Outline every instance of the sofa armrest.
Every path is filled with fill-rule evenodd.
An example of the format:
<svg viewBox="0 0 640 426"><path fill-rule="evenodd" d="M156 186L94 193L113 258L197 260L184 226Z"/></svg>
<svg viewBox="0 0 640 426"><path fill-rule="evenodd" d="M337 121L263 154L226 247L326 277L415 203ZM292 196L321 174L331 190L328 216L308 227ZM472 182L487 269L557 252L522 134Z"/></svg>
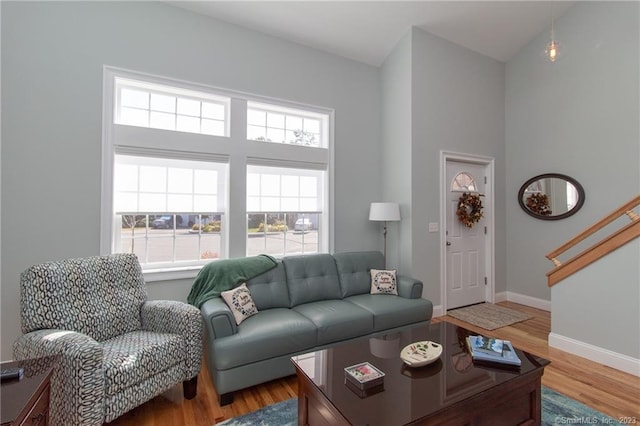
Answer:
<svg viewBox="0 0 640 426"><path fill-rule="evenodd" d="M101 345L92 338L86 335L72 331L53 329L44 329L28 333L18 338L14 345L14 357L19 360L56 355L60 355L60 361L54 368L52 379L51 402L51 424L65 424L102 425L104 417L105 379L103 368L103 350Z"/></svg>
<svg viewBox="0 0 640 426"><path fill-rule="evenodd" d="M397 279L398 283L398 294L399 296L411 299L422 298L423 283L416 279L410 277L398 275Z"/></svg>
<svg viewBox="0 0 640 426"><path fill-rule="evenodd" d="M155 301L148 301L143 304L141 310L141 314L142 326L144 330L174 334L184 337L187 346L186 351L187 358L185 380L191 379L197 375L201 368L203 346L202 342L203 336L203 329L202 318L198 309L191 305L179 301L163 300L157 300Z"/></svg>
<svg viewBox="0 0 640 426"><path fill-rule="evenodd" d="M226 304L221 298L213 298L204 303L201 307L201 313L204 320L207 337L211 341L215 339L232 335L237 333L237 326L235 320L231 311Z"/></svg>

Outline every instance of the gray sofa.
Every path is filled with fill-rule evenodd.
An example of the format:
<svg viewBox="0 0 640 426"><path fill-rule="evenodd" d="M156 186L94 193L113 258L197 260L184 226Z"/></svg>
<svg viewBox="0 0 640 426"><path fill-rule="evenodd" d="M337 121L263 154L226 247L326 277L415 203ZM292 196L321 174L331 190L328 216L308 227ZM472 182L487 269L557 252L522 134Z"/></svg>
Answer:
<svg viewBox="0 0 640 426"><path fill-rule="evenodd" d="M398 276L398 296L392 295L370 294L371 281L370 269L384 269L384 260L381 252L352 252L332 255L324 254L285 257L271 270L247 281L247 286L259 312L237 325L231 312L222 298L217 297L207 301L201 307L206 333L206 359L211 378L220 398L220 405L232 403L234 391L296 373L290 358L294 355L317 350L347 340L427 324L431 320L433 307L431 301L421 298L423 284L419 280Z"/></svg>

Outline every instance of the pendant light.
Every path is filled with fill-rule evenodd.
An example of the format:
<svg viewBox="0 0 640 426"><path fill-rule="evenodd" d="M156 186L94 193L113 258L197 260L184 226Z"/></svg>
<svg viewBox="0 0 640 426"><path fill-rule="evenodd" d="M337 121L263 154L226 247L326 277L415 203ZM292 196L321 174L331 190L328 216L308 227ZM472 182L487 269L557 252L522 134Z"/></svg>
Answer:
<svg viewBox="0 0 640 426"><path fill-rule="evenodd" d="M560 43L555 39L554 28L554 15L553 4L552 2L551 23L551 38L544 51L545 59L553 64L557 59L560 53Z"/></svg>

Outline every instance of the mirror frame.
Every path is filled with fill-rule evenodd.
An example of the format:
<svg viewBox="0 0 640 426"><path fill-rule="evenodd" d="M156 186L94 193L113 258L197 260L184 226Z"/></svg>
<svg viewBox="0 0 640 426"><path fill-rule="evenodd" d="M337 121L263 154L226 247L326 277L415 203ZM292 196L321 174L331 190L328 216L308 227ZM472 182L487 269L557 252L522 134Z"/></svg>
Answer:
<svg viewBox="0 0 640 426"><path fill-rule="evenodd" d="M560 220L571 216L578 212L583 206L585 199L585 192L582 186L573 178L563 174L555 173L546 173L534 177L526 181L521 187L518 193L518 202L521 208L529 215L538 219L545 220ZM551 216L546 216L535 213L528 209L523 200L523 197L526 190L531 184L539 179L555 178L564 180L572 184L578 193L578 200L575 206L570 210L559 215Z"/></svg>

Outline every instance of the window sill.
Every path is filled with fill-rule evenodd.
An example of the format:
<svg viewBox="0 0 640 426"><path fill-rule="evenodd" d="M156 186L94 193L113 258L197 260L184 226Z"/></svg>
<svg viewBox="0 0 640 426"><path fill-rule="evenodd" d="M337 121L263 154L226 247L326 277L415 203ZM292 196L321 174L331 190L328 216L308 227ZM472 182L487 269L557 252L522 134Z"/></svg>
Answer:
<svg viewBox="0 0 640 426"><path fill-rule="evenodd" d="M194 279L202 267L202 265L198 265L196 266L192 266L179 268L155 269L143 270L143 275L146 282L167 281L185 279Z"/></svg>

